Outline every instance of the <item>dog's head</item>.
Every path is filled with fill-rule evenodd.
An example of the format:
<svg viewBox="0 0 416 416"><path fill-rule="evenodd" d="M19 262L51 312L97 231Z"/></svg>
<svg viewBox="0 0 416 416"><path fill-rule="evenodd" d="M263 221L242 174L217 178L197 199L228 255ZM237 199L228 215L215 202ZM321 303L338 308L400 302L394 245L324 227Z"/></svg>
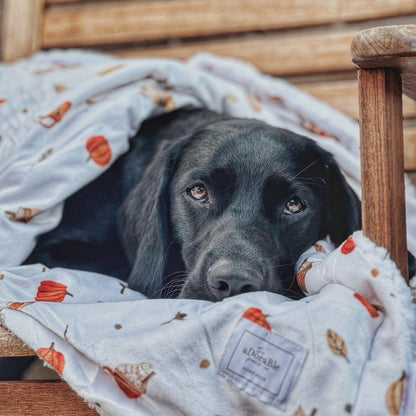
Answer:
<svg viewBox="0 0 416 416"><path fill-rule="evenodd" d="M294 280L294 265L298 257L318 239L329 235L334 243L339 243L360 226L360 204L358 198L346 182L332 156L308 138L252 120L229 118L221 119L189 134L176 142L162 145L140 182L130 194L123 208L124 224L123 238L127 253L133 265L128 284L149 295L158 294L164 285L169 295L175 292L181 297L216 300L248 291L267 290L296 298L302 295Z"/></svg>

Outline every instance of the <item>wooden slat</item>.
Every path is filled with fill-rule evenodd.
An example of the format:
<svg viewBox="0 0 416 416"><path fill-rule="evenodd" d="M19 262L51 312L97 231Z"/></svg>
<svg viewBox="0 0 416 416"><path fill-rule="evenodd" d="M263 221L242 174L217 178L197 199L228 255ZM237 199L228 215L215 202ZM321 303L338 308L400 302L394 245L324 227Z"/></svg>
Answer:
<svg viewBox="0 0 416 416"><path fill-rule="evenodd" d="M97 416L97 412L89 408L87 404L78 396L69 387L66 383L59 381L46 382L42 381L19 382L15 381L9 382L0 382L0 412L1 416L90 416Z"/></svg>
<svg viewBox="0 0 416 416"><path fill-rule="evenodd" d="M354 80L339 80L330 82L315 82L298 84L298 87L315 97L327 103L331 106L343 112L353 118L358 120L358 82ZM416 170L416 126L404 126L404 165L406 170L411 171ZM416 102L408 97L403 95L403 113L405 118L412 119L416 118Z"/></svg>
<svg viewBox="0 0 416 416"><path fill-rule="evenodd" d="M361 168L362 200L362 220L363 232L377 244L386 248L404 277L408 279L408 266L407 261L404 186L403 168L404 164L403 147L402 94L400 75L395 70L388 68L369 70L360 70L359 76Z"/></svg>
<svg viewBox="0 0 416 416"><path fill-rule="evenodd" d="M26 346L15 336L7 330L7 329L0 325L0 357L5 356L31 356L35 354L30 348Z"/></svg>
<svg viewBox="0 0 416 416"><path fill-rule="evenodd" d="M299 88L319 99L326 102L334 108L339 110L345 113L354 119L358 119L358 82L355 80L335 80L337 81L301 83L297 85ZM416 102L404 95L403 100L403 116L406 118L416 118Z"/></svg>
<svg viewBox="0 0 416 416"><path fill-rule="evenodd" d="M3 16L1 40L1 54L4 61L9 62L21 57L27 56L41 48L41 33L42 15L44 7L44 0L4 0L3 7Z"/></svg>
<svg viewBox="0 0 416 416"><path fill-rule="evenodd" d="M79 3L90 2L91 0L46 0L46 4L48 5L59 4L76 3ZM102 1L100 0L92 0L94 1Z"/></svg>
<svg viewBox="0 0 416 416"><path fill-rule="evenodd" d="M307 31L300 34L288 34L254 35L250 37L243 37L203 42L193 42L176 45L172 48L160 47L137 48L112 50L112 52L121 57L145 56L150 57L166 57L178 59L185 59L200 51L205 51L224 56L232 56L252 63L263 72L281 76L301 74L322 73L337 71L353 70L353 65L349 58L349 53L351 41L357 30L353 28L327 31Z"/></svg>
<svg viewBox="0 0 416 416"><path fill-rule="evenodd" d="M147 40L156 40L180 37L197 37L250 31L283 29L328 24L337 22L358 21L416 13L416 3L412 0L377 0L376 7L374 1L362 0L316 0L312 2L307 0L288 1L284 0L166 0L138 1L110 1L81 4L64 4L58 7L51 7L46 10L42 43L44 47L77 46L111 44ZM48 3L62 3L62 1L50 1Z"/></svg>
<svg viewBox="0 0 416 416"><path fill-rule="evenodd" d="M404 161L405 169L411 171L416 171L416 127L404 127Z"/></svg>

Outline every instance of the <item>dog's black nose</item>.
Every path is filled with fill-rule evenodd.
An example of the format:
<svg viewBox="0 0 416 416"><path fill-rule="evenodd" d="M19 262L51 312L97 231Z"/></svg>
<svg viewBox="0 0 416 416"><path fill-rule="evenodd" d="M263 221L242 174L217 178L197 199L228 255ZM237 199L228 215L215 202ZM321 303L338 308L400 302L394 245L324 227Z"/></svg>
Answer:
<svg viewBox="0 0 416 416"><path fill-rule="evenodd" d="M207 278L209 288L217 300L221 300L227 297L247 292L263 290L263 277L254 267L235 261L223 259L216 262L208 269Z"/></svg>

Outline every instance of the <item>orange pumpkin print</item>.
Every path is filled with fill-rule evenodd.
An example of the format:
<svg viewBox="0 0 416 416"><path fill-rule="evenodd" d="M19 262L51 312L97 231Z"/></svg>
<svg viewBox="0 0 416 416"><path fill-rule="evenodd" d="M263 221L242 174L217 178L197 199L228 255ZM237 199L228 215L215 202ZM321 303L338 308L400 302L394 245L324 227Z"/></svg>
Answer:
<svg viewBox="0 0 416 416"><path fill-rule="evenodd" d="M60 352L55 350L54 348L54 344L53 342L49 348L40 348L36 351L39 356L41 357L48 363L61 375L62 375L65 365L65 359L64 355Z"/></svg>
<svg viewBox="0 0 416 416"><path fill-rule="evenodd" d="M307 293L307 291L305 283L305 278L307 273L312 267L312 263L307 260L305 260L300 267L296 275L296 280L299 287L304 293Z"/></svg>
<svg viewBox="0 0 416 416"><path fill-rule="evenodd" d="M104 136L100 135L96 135L89 138L86 143L86 148L89 154L91 159L100 166L104 166L110 161L112 154L111 149L107 140Z"/></svg>
<svg viewBox="0 0 416 416"><path fill-rule="evenodd" d="M248 319L257 324L265 328L270 331L271 331L271 327L269 323L268 323L266 319L266 315L264 315L261 309L255 307L251 307L246 310L242 316L244 318Z"/></svg>
<svg viewBox="0 0 416 416"><path fill-rule="evenodd" d="M43 280L38 288L37 295L35 298L36 301L59 302L63 301L66 295L74 296L66 290L68 288L63 284L58 282L47 280Z"/></svg>
<svg viewBox="0 0 416 416"><path fill-rule="evenodd" d="M65 101L57 108L52 111L52 112L45 116L40 117L38 121L42 126L46 128L50 128L52 127L61 120L64 114L68 111L71 106L71 102L67 101Z"/></svg>
<svg viewBox="0 0 416 416"><path fill-rule="evenodd" d="M153 368L150 363L142 362L144 363L132 364L127 364L123 363L118 365L114 370L107 366L104 366L103 369L108 371L114 378L117 384L127 397L133 399L137 398L146 393L149 380L154 374Z"/></svg>
<svg viewBox="0 0 416 416"><path fill-rule="evenodd" d="M376 308L372 305L363 297L359 294L358 293L354 293L354 297L362 303L369 313L372 318L375 318L379 316L379 314Z"/></svg>
<svg viewBox="0 0 416 416"><path fill-rule="evenodd" d="M32 302L8 302L6 305L7 308L15 310L22 310L22 308L28 305L35 303L36 302L30 301Z"/></svg>
<svg viewBox="0 0 416 416"><path fill-rule="evenodd" d="M341 253L344 254L348 254L353 251L356 246L356 245L352 237L351 236L347 238L347 239L342 245L340 249Z"/></svg>

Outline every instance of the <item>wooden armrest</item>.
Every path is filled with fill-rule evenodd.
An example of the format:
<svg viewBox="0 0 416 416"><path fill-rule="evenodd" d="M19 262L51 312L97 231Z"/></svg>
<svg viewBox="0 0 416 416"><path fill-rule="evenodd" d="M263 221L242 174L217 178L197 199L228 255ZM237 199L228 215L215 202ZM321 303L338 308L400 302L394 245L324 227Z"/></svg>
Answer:
<svg viewBox="0 0 416 416"><path fill-rule="evenodd" d="M354 64L363 69L380 68L386 67L394 69L401 74L403 93L416 100L416 25L401 25L399 26L393 26L377 27L364 30L357 33L352 42L351 47L351 59Z"/></svg>

